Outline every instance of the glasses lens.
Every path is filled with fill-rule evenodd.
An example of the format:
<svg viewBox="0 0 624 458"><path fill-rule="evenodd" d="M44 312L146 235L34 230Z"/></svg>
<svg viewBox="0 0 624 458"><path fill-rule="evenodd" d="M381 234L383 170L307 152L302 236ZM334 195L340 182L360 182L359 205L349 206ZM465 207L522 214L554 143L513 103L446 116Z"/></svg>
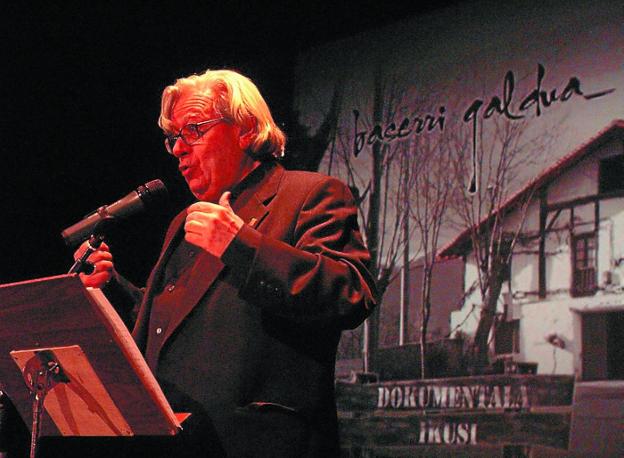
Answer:
<svg viewBox="0 0 624 458"><path fill-rule="evenodd" d="M177 140L181 139L186 145L191 146L200 141L202 136L213 126L225 118L219 118L196 124L188 124L183 127L177 135L166 135L165 144L167 151L171 154L173 154L173 149ZM202 127L205 123L205 129L200 130L200 124Z"/></svg>
<svg viewBox="0 0 624 458"><path fill-rule="evenodd" d="M192 145L200 140L201 136L198 129L197 125L193 124L188 124L182 128L180 134L184 142L188 145Z"/></svg>
<svg viewBox="0 0 624 458"><path fill-rule="evenodd" d="M166 151L167 149L168 153L173 154L173 149L177 140L178 137L173 135L167 135L164 140Z"/></svg>

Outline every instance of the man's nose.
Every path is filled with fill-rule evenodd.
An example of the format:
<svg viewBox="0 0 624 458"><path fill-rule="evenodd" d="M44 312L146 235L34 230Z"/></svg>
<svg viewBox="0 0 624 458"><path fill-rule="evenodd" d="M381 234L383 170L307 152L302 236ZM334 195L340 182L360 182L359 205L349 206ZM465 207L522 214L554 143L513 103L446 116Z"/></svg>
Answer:
<svg viewBox="0 0 624 458"><path fill-rule="evenodd" d="M172 151L173 155L178 158L179 158L189 153L189 148L181 138L177 138L173 146Z"/></svg>

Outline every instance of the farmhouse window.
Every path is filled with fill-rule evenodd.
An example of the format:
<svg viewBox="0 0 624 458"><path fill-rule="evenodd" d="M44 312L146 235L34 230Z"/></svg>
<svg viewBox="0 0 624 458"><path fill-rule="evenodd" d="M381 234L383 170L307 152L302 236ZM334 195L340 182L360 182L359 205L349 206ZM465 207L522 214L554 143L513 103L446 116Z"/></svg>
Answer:
<svg viewBox="0 0 624 458"><path fill-rule="evenodd" d="M595 294L596 288L596 239L595 234L591 233L578 235L572 237L572 241L573 245L572 250L572 280L571 291L573 296L583 296Z"/></svg>
<svg viewBox="0 0 624 458"><path fill-rule="evenodd" d="M618 155L613 157L607 158L600 161L599 176L599 193L605 193L624 190L624 182L622 178L624 175L624 155Z"/></svg>
<svg viewBox="0 0 624 458"><path fill-rule="evenodd" d="M498 322L497 326L495 329L495 337L494 341L496 354L501 355L515 353L519 352L519 320L505 320Z"/></svg>

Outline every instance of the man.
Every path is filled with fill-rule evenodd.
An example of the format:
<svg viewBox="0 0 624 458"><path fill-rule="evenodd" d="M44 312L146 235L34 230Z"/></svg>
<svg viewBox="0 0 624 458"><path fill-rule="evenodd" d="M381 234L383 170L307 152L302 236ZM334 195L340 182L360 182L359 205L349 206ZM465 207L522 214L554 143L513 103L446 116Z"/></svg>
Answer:
<svg viewBox="0 0 624 458"><path fill-rule="evenodd" d="M341 330L358 326L374 307L375 285L366 267L370 259L358 229L356 209L348 188L338 180L315 173L285 171L276 160L284 154L285 136L276 125L256 86L246 77L231 71L210 71L179 80L164 90L159 123L166 135L166 149L179 160L179 169L198 201L177 216L169 227L160 257L143 291L132 286L114 271L112 256L106 245L89 257L96 270L90 275L80 274L84 285L104 288L111 298L124 296L128 303L116 305L129 322L130 303L138 303L133 335L175 411L192 413L169 456L308 456L321 457L338 456L338 448L334 390L335 353Z"/></svg>

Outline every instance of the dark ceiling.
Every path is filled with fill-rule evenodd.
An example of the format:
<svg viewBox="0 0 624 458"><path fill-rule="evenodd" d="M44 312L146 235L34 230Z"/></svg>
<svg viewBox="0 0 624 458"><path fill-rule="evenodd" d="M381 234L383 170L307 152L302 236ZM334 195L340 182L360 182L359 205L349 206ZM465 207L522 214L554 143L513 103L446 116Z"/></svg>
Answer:
<svg viewBox="0 0 624 458"><path fill-rule="evenodd" d="M167 185L176 204L188 197L184 184L162 146L162 135L156 125L161 89L178 77L209 68L235 67L257 82L277 118L288 134L292 119L293 66L297 53L314 46L458 2L450 0L425 4L372 1L332 3L305 1L297 2L273 2L269 4L235 1L191 3L127 2L10 2L2 6L1 20L3 69L0 91L4 114L1 125L0 214L4 215L0 237L0 283L60 273L71 264L71 250L63 245L59 232L99 206L114 201L143 182L159 176ZM120 269L134 279L144 278L155 255L167 216L159 220L137 220L115 241Z"/></svg>

